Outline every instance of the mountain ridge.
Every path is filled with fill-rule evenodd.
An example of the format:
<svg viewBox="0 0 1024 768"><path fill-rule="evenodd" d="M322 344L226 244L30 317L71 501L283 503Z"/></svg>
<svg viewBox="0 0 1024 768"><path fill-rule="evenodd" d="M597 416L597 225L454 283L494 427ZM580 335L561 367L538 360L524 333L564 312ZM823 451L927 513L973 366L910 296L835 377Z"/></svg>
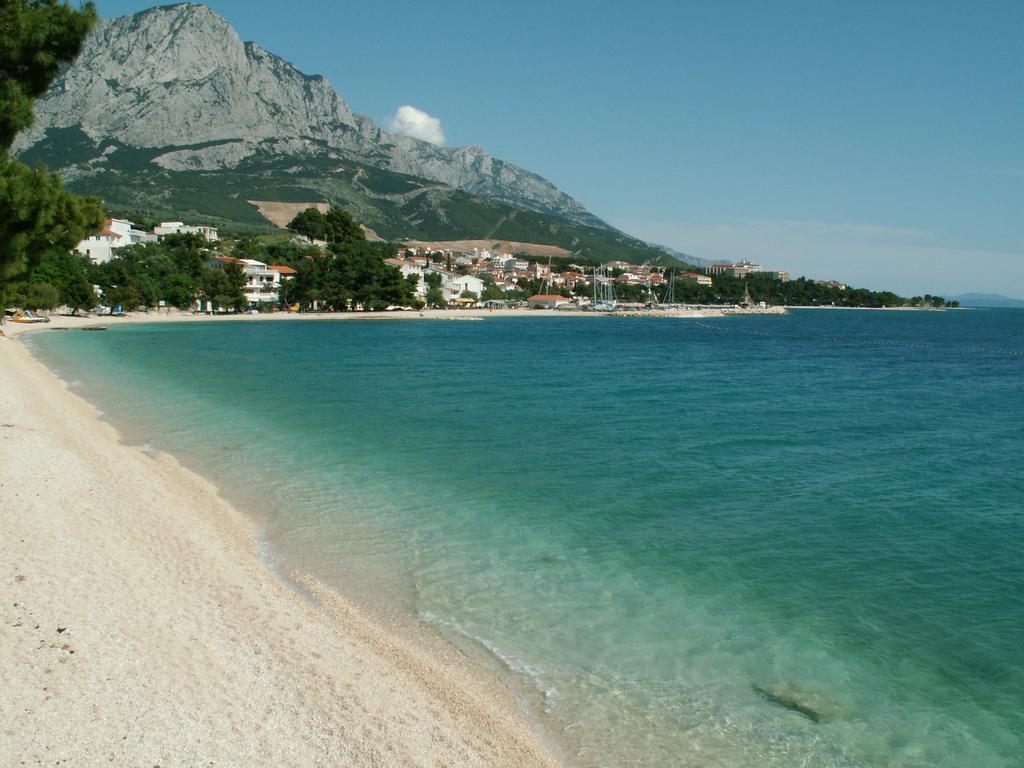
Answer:
<svg viewBox="0 0 1024 768"><path fill-rule="evenodd" d="M350 159L403 175L417 177L594 228L616 231L541 176L491 156L481 146L445 147L385 131L364 115L354 112L323 75L309 75L257 43L242 41L228 22L202 4L184 3L154 8L98 23L75 63L64 70L36 106L36 122L16 139L14 152L23 156L47 139L48 131L78 128L93 144L91 153L83 141L76 161L53 166L72 182L102 173L121 146L146 150L174 147L151 158L152 164L166 171L200 172L239 168L243 163L265 157Z"/></svg>

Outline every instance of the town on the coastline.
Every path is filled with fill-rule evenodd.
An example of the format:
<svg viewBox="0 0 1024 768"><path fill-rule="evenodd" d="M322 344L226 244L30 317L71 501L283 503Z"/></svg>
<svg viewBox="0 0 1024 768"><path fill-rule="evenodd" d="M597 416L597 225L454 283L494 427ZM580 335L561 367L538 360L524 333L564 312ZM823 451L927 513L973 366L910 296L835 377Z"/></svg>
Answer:
<svg viewBox="0 0 1024 768"><path fill-rule="evenodd" d="M450 247L367 241L363 230L345 210L333 207L326 213L310 208L294 218L287 235L222 237L215 227L167 220L140 227L127 218L109 218L101 231L78 243L74 254L46 257L13 303L42 315L52 309L106 313L169 308L203 313L392 310L432 308L529 309L618 313L667 313L705 307L758 312L798 305L884 307L908 306L949 307L941 297L925 296L906 299L891 293L856 289L835 280L792 279L788 271L744 260L737 263L710 263L700 267L681 264L638 264L620 260L592 263L576 254L540 256L479 247L459 251Z"/></svg>

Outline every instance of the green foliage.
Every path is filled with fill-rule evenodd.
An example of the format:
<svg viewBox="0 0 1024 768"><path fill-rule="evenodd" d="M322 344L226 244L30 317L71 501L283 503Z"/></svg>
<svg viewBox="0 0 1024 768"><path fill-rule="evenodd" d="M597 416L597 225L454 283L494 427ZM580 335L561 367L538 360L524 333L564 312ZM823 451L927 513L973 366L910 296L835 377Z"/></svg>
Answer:
<svg viewBox="0 0 1024 768"><path fill-rule="evenodd" d="M915 306L914 300L901 297L889 291L876 292L863 288L851 288L843 289L835 285L821 284L803 277L784 282L762 274L752 274L743 279L725 275L714 275L710 286L685 283L675 277L675 300L679 303L702 304L741 303L747 288L753 302L764 302L771 305L802 306L832 306L879 308L884 307ZM620 299L628 301L646 300L629 290L638 286L616 286L616 292ZM943 298L928 296L929 305L939 307L948 306ZM664 301L668 288L662 288L659 298Z"/></svg>
<svg viewBox="0 0 1024 768"><path fill-rule="evenodd" d="M97 298L88 276L90 265L88 258L77 253L65 251L50 251L43 256L38 266L31 274L31 281L48 283L58 289L59 299L58 304L70 307L74 311L91 308L97 304Z"/></svg>
<svg viewBox="0 0 1024 768"><path fill-rule="evenodd" d="M330 243L354 243L366 239L362 228L349 212L340 206L332 206L324 216L326 232L326 240Z"/></svg>
<svg viewBox="0 0 1024 768"><path fill-rule="evenodd" d="M932 307L939 308L948 306L953 307L959 307L959 302L955 301L951 302L947 302L943 297L926 294L922 297L918 296L912 297L909 301L910 306L917 307Z"/></svg>
<svg viewBox="0 0 1024 768"><path fill-rule="evenodd" d="M427 289L425 298L428 306L432 308L444 308L447 306L447 302L445 301L443 291L439 288L431 286Z"/></svg>
<svg viewBox="0 0 1024 768"><path fill-rule="evenodd" d="M238 240L228 251L233 257L254 259L272 265L280 265L297 268L302 261L308 257L318 256L322 254L318 247L310 245L300 245L291 240L267 242L259 238L247 236Z"/></svg>
<svg viewBox="0 0 1024 768"><path fill-rule="evenodd" d="M326 240L326 221L324 215L316 208L310 207L297 214L288 225L288 229L311 240Z"/></svg>
<svg viewBox="0 0 1024 768"><path fill-rule="evenodd" d="M347 210L339 206L332 206L325 215L317 209L312 207L308 208L296 215L288 225L289 229L310 239L324 240L332 244L341 244L352 243L365 240L365 235L360 225Z"/></svg>
<svg viewBox="0 0 1024 768"><path fill-rule="evenodd" d="M0 287L16 276L32 269L46 252L57 250L70 250L76 243L102 225L102 212L99 200L78 198L64 190L59 177L38 166L33 169L10 158L8 152L17 134L31 124L33 103L46 89L59 72L61 65L73 59L96 18L93 3L86 3L80 11L53 0L4 0L0 5Z"/></svg>
<svg viewBox="0 0 1024 768"><path fill-rule="evenodd" d="M192 306L199 292L199 281L191 275L180 273L174 273L166 277L160 288L159 294L169 307L188 308Z"/></svg>
<svg viewBox="0 0 1024 768"><path fill-rule="evenodd" d="M327 254L304 260L298 265L298 275L286 289L286 303L297 303L307 309L315 307L335 311L348 311L353 309L382 310L392 305L408 305L412 303L411 284L402 277L400 270L385 263L384 259L393 255L395 248L392 244L357 241L344 244L332 244Z"/></svg>
<svg viewBox="0 0 1024 768"><path fill-rule="evenodd" d="M44 93L59 72L61 65L74 59L96 19L95 7L89 1L79 11L58 0L5 0L0 5L0 147L9 148L19 132L32 123L32 103Z"/></svg>
<svg viewBox="0 0 1024 768"><path fill-rule="evenodd" d="M476 196L427 180L394 173L363 164L307 158L268 159L259 156L237 168L213 171L168 171L152 164L152 158L175 148L146 149L146 157L128 167L126 158L134 149L105 141L89 155L97 158L106 148L117 148L103 159L104 172L80 176L70 186L79 193L101 195L109 207L125 211L144 211L150 217L185 218L237 231L270 232L273 228L247 200L271 200L295 202L326 199L350 212L353 217L389 241L419 240L498 239L560 246L573 253L571 261L594 264L617 259L638 263L679 264L664 251L617 231L572 223L553 215L525 210L505 202ZM55 141L33 147L25 156L59 165L69 144ZM67 162L80 163L77 154ZM365 183L368 178L377 180L371 185Z"/></svg>
<svg viewBox="0 0 1024 768"><path fill-rule="evenodd" d="M505 300L513 297L509 293L497 287L493 278L491 275L485 273L480 276L484 284L484 288L479 298L483 301L494 300Z"/></svg>
<svg viewBox="0 0 1024 768"><path fill-rule="evenodd" d="M0 283L33 268L45 253L55 250L68 251L80 241L102 226L103 216L100 201L94 198L80 198L65 191L57 174L48 172L41 167L31 169L19 162L11 160L6 154L0 154Z"/></svg>
<svg viewBox="0 0 1024 768"><path fill-rule="evenodd" d="M152 307L163 301L170 306L188 310L200 298L212 303L218 308L244 310L247 304L244 294L245 277L238 265L223 265L211 262L208 242L196 235L169 235L160 242L128 246L118 250L110 262L89 267L90 279L100 287L104 302L109 305L133 309L138 306Z"/></svg>
<svg viewBox="0 0 1024 768"><path fill-rule="evenodd" d="M443 280L440 274L435 272L429 272L424 277L424 281L427 286L425 297L428 306L434 308L443 308L447 306L442 287Z"/></svg>
<svg viewBox="0 0 1024 768"><path fill-rule="evenodd" d="M224 310L243 311L249 306L244 291L246 279L241 267L237 264L225 264L221 266L212 266L203 270L200 281L200 298L213 305L215 310Z"/></svg>
<svg viewBox="0 0 1024 768"><path fill-rule="evenodd" d="M25 295L25 303L29 308L50 310L56 308L59 304L59 293L57 288L47 283L33 282L28 285Z"/></svg>

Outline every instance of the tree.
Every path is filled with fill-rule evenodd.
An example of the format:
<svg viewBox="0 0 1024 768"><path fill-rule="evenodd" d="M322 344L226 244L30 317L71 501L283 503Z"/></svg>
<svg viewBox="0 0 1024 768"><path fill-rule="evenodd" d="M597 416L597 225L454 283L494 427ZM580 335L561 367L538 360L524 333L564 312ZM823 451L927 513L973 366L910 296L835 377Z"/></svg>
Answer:
<svg viewBox="0 0 1024 768"><path fill-rule="evenodd" d="M66 305L74 311L94 307L97 299L92 284L88 278L90 263L87 257L68 251L51 251L43 255L38 265L31 274L30 281L47 283L57 289L59 294L59 304Z"/></svg>
<svg viewBox="0 0 1024 768"><path fill-rule="evenodd" d="M160 293L161 299L169 305L182 309L188 309L194 304L199 287L198 282L195 278L187 274L176 273L169 276L162 284Z"/></svg>
<svg viewBox="0 0 1024 768"><path fill-rule="evenodd" d="M288 229L310 239L320 239L332 244L349 244L365 240L365 234L361 226L348 211L335 204L324 214L314 207L308 208L296 215L288 225Z"/></svg>
<svg viewBox="0 0 1024 768"><path fill-rule="evenodd" d="M96 305L97 299L93 285L86 279L85 275L81 274L72 278L66 286L62 295L62 303L71 308L74 315L80 310L90 309Z"/></svg>
<svg viewBox="0 0 1024 768"><path fill-rule="evenodd" d="M73 60L77 55L85 38L96 20L95 6L89 1L78 11L58 0L4 0L0 5L0 127L0 147L9 148L19 132L31 124L33 117L32 103L44 93L59 72L62 64Z"/></svg>
<svg viewBox="0 0 1024 768"><path fill-rule="evenodd" d="M330 243L352 243L365 240L365 234L361 226L348 211L339 206L332 206L324 217L326 235L325 239Z"/></svg>
<svg viewBox="0 0 1024 768"><path fill-rule="evenodd" d="M443 291L439 288L431 286L427 289L425 298L428 306L436 308L444 308L447 306L447 302L445 301Z"/></svg>
<svg viewBox="0 0 1024 768"><path fill-rule="evenodd" d="M28 285L25 302L28 307L34 309L54 309L60 303L60 299L58 289L48 283L32 283Z"/></svg>
<svg viewBox="0 0 1024 768"><path fill-rule="evenodd" d="M9 158L5 152L0 154L0 283L32 269L44 253L55 250L66 251L102 226L103 216L101 204L97 198L84 198L73 195L64 190L59 176L39 166L33 169Z"/></svg>
<svg viewBox="0 0 1024 768"><path fill-rule="evenodd" d="M205 268L200 283L200 291L203 298L212 304L215 309L225 309L239 311L244 311L248 305L248 301L243 290L247 280L239 264L232 263L221 266L209 266Z"/></svg>
<svg viewBox="0 0 1024 768"><path fill-rule="evenodd" d="M32 123L32 105L57 75L62 64L73 60L96 19L95 8L91 2L76 10L56 0L4 0L0 5L0 289L12 278L29 270L46 251L69 250L79 241L102 226L102 209L98 198L78 198L63 189L59 177L38 166L33 170L9 157L9 150L17 134Z"/></svg>
<svg viewBox="0 0 1024 768"><path fill-rule="evenodd" d="M326 240L326 222L323 214L316 208L310 207L297 214L286 227L288 229L311 240Z"/></svg>

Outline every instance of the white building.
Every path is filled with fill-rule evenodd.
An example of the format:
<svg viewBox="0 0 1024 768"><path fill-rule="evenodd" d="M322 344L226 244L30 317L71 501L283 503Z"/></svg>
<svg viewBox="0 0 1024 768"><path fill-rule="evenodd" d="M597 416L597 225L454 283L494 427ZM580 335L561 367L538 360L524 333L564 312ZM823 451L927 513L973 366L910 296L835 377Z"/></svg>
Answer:
<svg viewBox="0 0 1024 768"><path fill-rule="evenodd" d="M503 265L506 269L510 269L520 271L524 271L528 269L531 263L527 260L514 257L505 259Z"/></svg>
<svg viewBox="0 0 1024 768"><path fill-rule="evenodd" d="M385 259L385 263L398 268L404 279L414 274L418 279L415 292L421 299L425 297L427 288L423 278L424 276L425 260L402 258L391 258Z"/></svg>
<svg viewBox="0 0 1024 768"><path fill-rule="evenodd" d="M239 259L231 257L221 256L216 258L212 261L227 264L239 264L246 279L246 283L243 289L250 306L255 307L261 304L276 303L279 295L278 291L282 276L281 268L272 268L262 262L251 259Z"/></svg>
<svg viewBox="0 0 1024 768"><path fill-rule="evenodd" d="M88 257L95 264L108 263L112 258L115 250L129 245L155 241L155 236L144 231L136 229L131 221L119 219L108 219L100 233L78 243L76 247L77 252Z"/></svg>
<svg viewBox="0 0 1024 768"><path fill-rule="evenodd" d="M446 300L452 300L460 297L463 292L468 291L474 293L479 298L484 289L484 284L481 279L471 275L460 275L451 271L434 268L429 268L423 271L423 275L434 273L439 274L442 279L441 287ZM425 280L421 276L421 284L425 284Z"/></svg>
<svg viewBox="0 0 1024 768"><path fill-rule="evenodd" d="M197 234L201 236L209 242L215 242L219 241L219 237L217 229L213 227L185 225L183 222L161 222L160 225L154 228L154 233L159 239L170 234Z"/></svg>
<svg viewBox="0 0 1024 768"><path fill-rule="evenodd" d="M705 267L704 271L709 275L722 274L726 274L738 278L743 278L752 273L759 273L764 271L763 266L744 260L738 263L718 263Z"/></svg>

